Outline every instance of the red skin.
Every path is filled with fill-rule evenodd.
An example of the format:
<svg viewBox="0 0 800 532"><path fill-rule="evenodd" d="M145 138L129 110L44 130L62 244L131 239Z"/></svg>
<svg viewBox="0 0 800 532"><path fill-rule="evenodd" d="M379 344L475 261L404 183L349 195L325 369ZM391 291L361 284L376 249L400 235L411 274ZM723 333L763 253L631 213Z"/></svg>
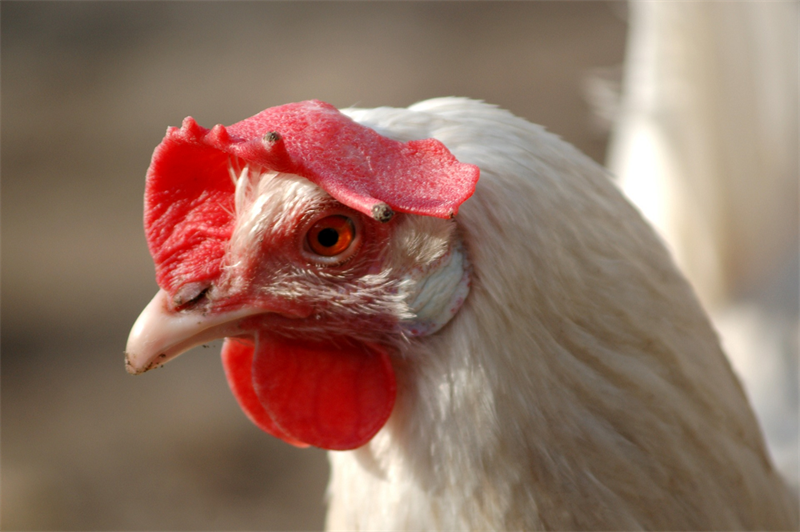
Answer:
<svg viewBox="0 0 800 532"><path fill-rule="evenodd" d="M254 345L250 342L237 339L227 339L222 351L223 363L230 387L248 417L263 430L298 447L311 445L334 450L345 450L359 447L369 441L390 416L395 399L396 384L389 356L381 346L356 343L343 347L293 340L269 338Z"/></svg>

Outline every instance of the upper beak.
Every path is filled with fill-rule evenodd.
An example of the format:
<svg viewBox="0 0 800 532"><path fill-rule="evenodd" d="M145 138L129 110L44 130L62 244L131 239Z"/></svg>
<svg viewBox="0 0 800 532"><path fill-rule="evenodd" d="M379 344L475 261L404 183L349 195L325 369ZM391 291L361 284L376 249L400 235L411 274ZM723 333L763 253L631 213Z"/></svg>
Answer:
<svg viewBox="0 0 800 532"><path fill-rule="evenodd" d="M129 336L125 354L125 364L127 372L136 375L160 366L195 346L220 338L240 335L244 333L239 324L242 318L262 313L265 309L246 308L224 313L207 313L187 311L176 312L170 309L168 295L164 290L160 290L142 312L134 324Z"/></svg>

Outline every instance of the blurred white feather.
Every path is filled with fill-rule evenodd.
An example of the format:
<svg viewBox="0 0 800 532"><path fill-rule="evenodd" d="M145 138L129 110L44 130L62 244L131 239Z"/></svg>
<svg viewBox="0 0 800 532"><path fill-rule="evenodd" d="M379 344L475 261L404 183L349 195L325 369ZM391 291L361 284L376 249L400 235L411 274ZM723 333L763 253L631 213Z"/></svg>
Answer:
<svg viewBox="0 0 800 532"><path fill-rule="evenodd" d="M758 414L775 461L792 484L798 486L798 99L798 4L794 2L653 2L634 0L629 5L630 25L619 118L609 152L609 168L618 177L621 188L660 232L712 316L727 351Z"/></svg>

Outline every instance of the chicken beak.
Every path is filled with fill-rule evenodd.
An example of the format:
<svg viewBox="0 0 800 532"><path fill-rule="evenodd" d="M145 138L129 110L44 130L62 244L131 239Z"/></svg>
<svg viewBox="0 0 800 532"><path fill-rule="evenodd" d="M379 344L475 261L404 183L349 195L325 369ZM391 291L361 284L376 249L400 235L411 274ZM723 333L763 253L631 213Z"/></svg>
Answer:
<svg viewBox="0 0 800 532"><path fill-rule="evenodd" d="M142 312L134 324L130 333L125 354L125 366L129 374L137 375L160 366L191 348L222 337L237 336L244 333L239 324L241 319L265 311L251 308L221 313L210 313L186 311L177 312L170 309L168 293L161 289Z"/></svg>

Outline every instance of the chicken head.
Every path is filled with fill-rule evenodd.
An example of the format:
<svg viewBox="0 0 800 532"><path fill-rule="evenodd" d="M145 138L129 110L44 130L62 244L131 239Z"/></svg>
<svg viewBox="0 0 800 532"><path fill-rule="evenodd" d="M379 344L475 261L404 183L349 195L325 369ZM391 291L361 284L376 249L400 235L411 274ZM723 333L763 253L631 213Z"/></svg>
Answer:
<svg viewBox="0 0 800 532"><path fill-rule="evenodd" d="M223 364L231 389L248 417L261 429L292 444L338 450L357 448L371 439L390 417L395 399L394 353L411 337L429 334L443 327L461 306L469 290L469 267L453 217L474 190L479 173L476 166L461 163L436 139L397 142L357 123L324 102L309 101L272 108L227 128L219 124L209 131L188 117L181 128L170 128L154 154L147 176L145 199L145 230L160 290L133 326L126 351L126 369L136 375L156 367L195 346L224 337Z"/></svg>

